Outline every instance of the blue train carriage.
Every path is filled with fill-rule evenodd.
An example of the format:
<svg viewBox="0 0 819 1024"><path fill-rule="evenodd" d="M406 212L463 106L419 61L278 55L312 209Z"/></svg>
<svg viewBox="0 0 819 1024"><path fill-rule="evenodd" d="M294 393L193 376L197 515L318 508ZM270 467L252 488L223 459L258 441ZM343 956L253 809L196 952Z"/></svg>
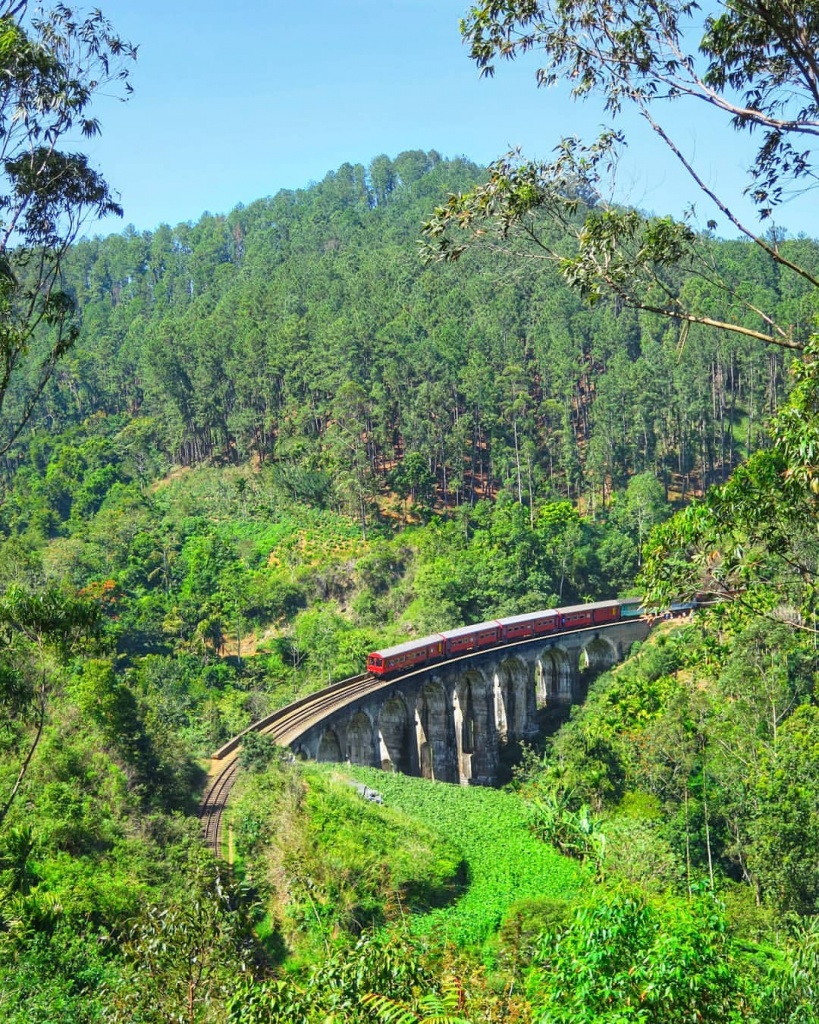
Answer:
<svg viewBox="0 0 819 1024"><path fill-rule="evenodd" d="M691 615L698 607L698 602L696 599L690 601L672 602L670 606L666 617L673 618L679 618Z"/></svg>
<svg viewBox="0 0 819 1024"><path fill-rule="evenodd" d="M622 619L634 619L641 618L647 615L647 611L643 605L641 597L629 597L620 600L620 615Z"/></svg>
<svg viewBox="0 0 819 1024"><path fill-rule="evenodd" d="M408 671L417 666L438 660L445 656L445 640L443 635L438 634L413 640L396 646L372 653L367 657L367 671L376 676L385 676Z"/></svg>

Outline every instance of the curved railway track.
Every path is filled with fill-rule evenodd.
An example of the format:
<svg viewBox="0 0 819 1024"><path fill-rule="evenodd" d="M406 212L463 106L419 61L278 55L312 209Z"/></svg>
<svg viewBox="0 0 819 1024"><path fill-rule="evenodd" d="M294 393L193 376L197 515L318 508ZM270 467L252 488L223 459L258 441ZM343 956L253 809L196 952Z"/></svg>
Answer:
<svg viewBox="0 0 819 1024"><path fill-rule="evenodd" d="M381 685L391 685L395 680L384 681L366 672L342 681L299 700L275 712L251 726L214 753L214 760L221 765L208 785L199 813L206 842L218 857L222 853L222 816L240 765L239 756L243 737L250 732L259 732L271 736L278 745L287 746L329 713L338 710Z"/></svg>
<svg viewBox="0 0 819 1024"><path fill-rule="evenodd" d="M259 732L271 736L278 745L287 746L330 713L341 709L363 696L393 685L402 679L427 671L430 666L424 665L412 669L408 672L385 679L366 672L339 682L290 704L252 725L215 752L212 759L216 766L202 802L199 814L206 841L218 858L222 851L222 816L240 766L239 755L244 737L250 732ZM616 622L569 630L559 635L605 629L623 624ZM451 662L471 659L478 652L472 651L449 659ZM533 642L531 637L503 645L512 648Z"/></svg>

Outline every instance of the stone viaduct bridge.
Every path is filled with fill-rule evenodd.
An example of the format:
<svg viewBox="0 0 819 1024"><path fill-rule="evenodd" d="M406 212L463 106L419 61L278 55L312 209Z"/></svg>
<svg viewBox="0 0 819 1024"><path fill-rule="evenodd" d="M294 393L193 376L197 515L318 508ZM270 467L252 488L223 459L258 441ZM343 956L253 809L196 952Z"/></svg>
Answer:
<svg viewBox="0 0 819 1024"><path fill-rule="evenodd" d="M498 780L502 749L511 743L534 737L548 716L564 717L570 705L584 698L589 680L624 657L634 642L646 638L650 627L644 619L634 619L529 640L460 657L406 674L393 681L374 680L373 688L325 714L289 742L296 755L320 761L350 762L453 783L492 785Z"/></svg>

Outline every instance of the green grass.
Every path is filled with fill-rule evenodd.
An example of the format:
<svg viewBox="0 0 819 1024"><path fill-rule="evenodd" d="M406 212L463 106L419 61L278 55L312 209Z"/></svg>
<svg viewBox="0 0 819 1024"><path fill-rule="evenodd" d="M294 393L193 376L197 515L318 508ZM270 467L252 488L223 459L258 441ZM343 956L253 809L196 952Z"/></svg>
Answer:
<svg viewBox="0 0 819 1024"><path fill-rule="evenodd" d="M306 763L294 765L273 763L265 773L243 772L232 797L230 813L235 826L237 870L267 878L273 888L282 935L290 946L293 963L306 962L340 936L356 935L364 929L381 927L400 916L410 918L449 903L462 888L466 870L456 843L442 840L441 833L394 807L367 802L333 769ZM268 931L276 942L280 936L269 922Z"/></svg>
<svg viewBox="0 0 819 1024"><path fill-rule="evenodd" d="M591 883L590 876L578 863L562 856L533 836L527 827L525 807L516 795L483 787L462 787L357 767L344 770L382 793L385 803L435 830L458 848L467 863L469 880L465 893L449 906L436 909L413 919L412 930L463 946L480 945L496 932L508 911L516 902L541 897L572 900Z"/></svg>

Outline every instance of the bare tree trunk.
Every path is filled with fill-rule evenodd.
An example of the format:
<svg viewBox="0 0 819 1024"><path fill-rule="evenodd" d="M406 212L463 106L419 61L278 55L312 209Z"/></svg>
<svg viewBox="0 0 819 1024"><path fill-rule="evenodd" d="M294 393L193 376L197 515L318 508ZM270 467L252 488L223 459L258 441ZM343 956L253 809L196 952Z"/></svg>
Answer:
<svg viewBox="0 0 819 1024"><path fill-rule="evenodd" d="M688 795L688 786L686 782L684 789L685 827L686 863L686 870L688 894L690 899L692 894L691 879L691 866L690 843Z"/></svg>
<svg viewBox="0 0 819 1024"><path fill-rule="evenodd" d="M36 718L36 730L34 739L23 762L14 785L8 798L0 813L0 826L1 828L25 776L42 735L46 714L46 704L45 681L44 679L40 691L40 703Z"/></svg>
<svg viewBox="0 0 819 1024"><path fill-rule="evenodd" d="M714 880L710 834L710 829L707 798L707 765L704 745L703 750L703 807L709 875L710 886L713 892L714 887Z"/></svg>

